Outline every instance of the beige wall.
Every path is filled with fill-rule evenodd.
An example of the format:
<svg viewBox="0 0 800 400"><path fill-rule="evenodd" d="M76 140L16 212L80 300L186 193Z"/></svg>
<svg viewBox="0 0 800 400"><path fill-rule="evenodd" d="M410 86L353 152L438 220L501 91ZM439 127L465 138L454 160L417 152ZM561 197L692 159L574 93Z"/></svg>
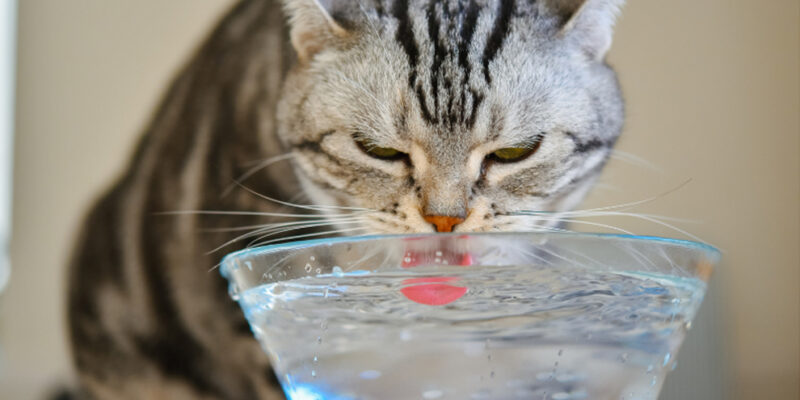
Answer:
<svg viewBox="0 0 800 400"><path fill-rule="evenodd" d="M588 205L602 205L639 199L662 193L691 178L691 183L636 210L701 221L678 225L723 249L725 260L715 274L712 289L662 397L673 399L783 399L798 398L799 282L800 204L798 50L798 3L793 0L748 1L719 0L631 1L623 12L610 60L618 69L628 102L628 123L618 149L645 159L650 166L615 160ZM0 399L31 399L58 382L69 380L62 316L64 263L75 228L88 201L119 171L138 132L166 82L228 0L119 1L97 0L21 0L13 242L11 249L14 269L10 286L0 299ZM667 229L639 221L603 220L643 234L682 236Z"/></svg>

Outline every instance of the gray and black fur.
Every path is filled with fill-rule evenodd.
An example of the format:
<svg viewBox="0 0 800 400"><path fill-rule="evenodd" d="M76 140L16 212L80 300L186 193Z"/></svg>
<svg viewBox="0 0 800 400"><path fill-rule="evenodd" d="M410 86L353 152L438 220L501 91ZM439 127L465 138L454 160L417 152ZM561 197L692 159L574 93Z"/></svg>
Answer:
<svg viewBox="0 0 800 400"><path fill-rule="evenodd" d="M342 233L435 231L425 217L433 215L459 218L454 231L547 230L555 221L519 215L520 210L561 211L575 207L600 172L623 125L622 102L615 75L603 60L611 39L611 29L621 0L459 0L442 1L390 0L242 0L223 19L170 87L125 173L89 214L71 265L69 315L74 357L84 390L90 398L207 399L282 398L273 373L236 304L228 298L225 282L214 269L222 253L207 253L233 237L223 229L276 222L256 213L287 212L286 205L264 200L253 192L284 201L300 197L324 208L300 209L323 214L319 217ZM537 149L527 158L508 164L491 157L496 149L522 146ZM363 144L400 150L398 158L380 160L366 153ZM275 156L288 159L254 171L251 166ZM350 218L333 214L337 208L366 210ZM246 240L223 248L226 253L247 244Z"/></svg>

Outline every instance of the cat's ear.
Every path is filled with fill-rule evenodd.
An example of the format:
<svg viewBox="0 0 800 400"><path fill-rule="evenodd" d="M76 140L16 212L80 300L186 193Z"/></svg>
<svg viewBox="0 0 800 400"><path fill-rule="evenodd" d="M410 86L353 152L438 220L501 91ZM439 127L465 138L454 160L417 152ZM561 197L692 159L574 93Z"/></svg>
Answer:
<svg viewBox="0 0 800 400"><path fill-rule="evenodd" d="M614 26L618 15L625 0L547 0L548 6L557 16L560 22L561 35L573 37L587 54L595 60L602 60L611 46Z"/></svg>
<svg viewBox="0 0 800 400"><path fill-rule="evenodd" d="M284 9L289 19L290 31L290 39L301 63L305 63L312 59L314 55L325 48L333 45L348 35L348 31L338 22L333 17L336 13L337 0L283 0Z"/></svg>

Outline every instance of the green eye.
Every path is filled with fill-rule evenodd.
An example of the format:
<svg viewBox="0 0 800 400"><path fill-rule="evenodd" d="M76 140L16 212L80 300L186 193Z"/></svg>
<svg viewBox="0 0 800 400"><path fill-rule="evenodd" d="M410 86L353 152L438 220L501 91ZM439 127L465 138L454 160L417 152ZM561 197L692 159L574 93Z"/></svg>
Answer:
<svg viewBox="0 0 800 400"><path fill-rule="evenodd" d="M375 158L386 160L393 160L401 158L407 155L406 154L396 149L387 147L383 147L375 146L369 142L363 139L359 138L355 138L356 143L362 151Z"/></svg>
<svg viewBox="0 0 800 400"><path fill-rule="evenodd" d="M367 152L370 155L377 158L391 158L395 157L401 153L397 150L392 148L384 147L373 147L367 150Z"/></svg>
<svg viewBox="0 0 800 400"><path fill-rule="evenodd" d="M541 133L534 137L530 144L517 147L500 148L487 156L487 159L508 163L522 161L534 153L538 150L544 137L544 133Z"/></svg>
<svg viewBox="0 0 800 400"><path fill-rule="evenodd" d="M530 148L520 147L512 147L510 148L506 148L500 149L490 154L499 160L508 162L520 160L531 154L535 150Z"/></svg>

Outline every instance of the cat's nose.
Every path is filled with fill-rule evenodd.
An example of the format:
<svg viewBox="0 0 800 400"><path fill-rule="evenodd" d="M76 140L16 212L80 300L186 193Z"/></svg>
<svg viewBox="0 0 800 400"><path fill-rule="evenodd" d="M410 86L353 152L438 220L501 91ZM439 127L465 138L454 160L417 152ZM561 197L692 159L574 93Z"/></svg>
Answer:
<svg viewBox="0 0 800 400"><path fill-rule="evenodd" d="M463 222L464 218L448 216L437 216L425 215L424 219L436 227L437 232L452 232L453 227Z"/></svg>

